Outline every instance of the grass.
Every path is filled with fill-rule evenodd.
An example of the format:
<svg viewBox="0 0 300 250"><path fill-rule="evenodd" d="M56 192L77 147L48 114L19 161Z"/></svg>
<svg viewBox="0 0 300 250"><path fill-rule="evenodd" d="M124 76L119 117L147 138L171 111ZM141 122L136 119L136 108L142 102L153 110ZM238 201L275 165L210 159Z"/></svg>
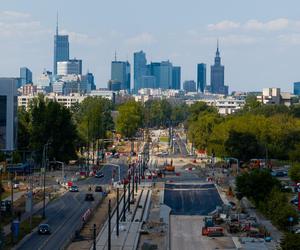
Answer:
<svg viewBox="0 0 300 250"><path fill-rule="evenodd" d="M160 142L169 142L169 137L165 136L163 136L159 138Z"/></svg>
<svg viewBox="0 0 300 250"><path fill-rule="evenodd" d="M4 249L10 249L15 245L28 234L30 233L30 220L28 219L21 223L19 231L19 235L17 239L16 238L14 243L13 244L11 234L8 235L5 240L5 244ZM38 226L42 221L42 216L33 216L32 219L32 229Z"/></svg>

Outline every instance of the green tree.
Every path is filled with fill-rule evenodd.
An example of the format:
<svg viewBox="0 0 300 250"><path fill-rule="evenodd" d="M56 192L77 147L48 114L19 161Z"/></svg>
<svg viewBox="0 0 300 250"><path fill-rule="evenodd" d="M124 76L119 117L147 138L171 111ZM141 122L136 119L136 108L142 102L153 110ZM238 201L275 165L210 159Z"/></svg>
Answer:
<svg viewBox="0 0 300 250"><path fill-rule="evenodd" d="M243 110L244 111L248 112L256 109L260 107L261 105L261 104L257 99L256 95L249 95L246 97L245 104Z"/></svg>
<svg viewBox="0 0 300 250"><path fill-rule="evenodd" d="M298 163L294 163L296 164L293 164L289 170L288 174L292 181L297 182L299 182L300 180L300 164Z"/></svg>
<svg viewBox="0 0 300 250"><path fill-rule="evenodd" d="M296 250L300 249L300 235L298 234L289 233L285 233L284 237L283 238L280 243L281 247L282 250Z"/></svg>
<svg viewBox="0 0 300 250"><path fill-rule="evenodd" d="M237 177L236 180L236 190L244 196L245 196L251 199L258 205L259 203L260 202L265 200L269 195L273 189L273 188L280 187L280 183L276 178L271 175L269 171L256 169L248 173L244 173Z"/></svg>
<svg viewBox="0 0 300 250"><path fill-rule="evenodd" d="M26 109L20 108L18 110L18 147L16 147L20 150L29 150L30 136L30 113L25 110Z"/></svg>
<svg viewBox="0 0 300 250"><path fill-rule="evenodd" d="M30 107L30 143L30 147L35 153L37 162L41 163L43 147L47 142L51 143L48 154L50 159L54 159L66 162L67 161L76 158L76 147L75 143L77 139L77 135L76 128L73 122L71 112L60 104L53 101L45 101L43 96L39 96L38 98L34 99Z"/></svg>
<svg viewBox="0 0 300 250"><path fill-rule="evenodd" d="M250 160L252 158L259 158L262 156L261 153L261 147L256 137L256 136L251 133L247 132L238 132L234 130L230 130L228 138L225 142L225 146L228 156L230 156L240 159L238 160L246 161Z"/></svg>
<svg viewBox="0 0 300 250"><path fill-rule="evenodd" d="M132 101L128 101L119 107L118 110L119 113L116 122L116 127L117 131L121 133L124 137L130 138L134 137L137 132L139 128L143 127L143 116L144 118L143 106L138 102Z"/></svg>
<svg viewBox="0 0 300 250"><path fill-rule="evenodd" d="M298 222L299 217L297 211L293 208L291 204L288 203L288 199L285 193L280 192L280 190L276 188L274 188L271 192L269 196L262 202L261 201L260 206L264 214L270 219L271 219L272 223L277 226L281 229L284 230L288 230L290 226L297 224ZM290 217L294 218L293 219L293 223L289 222Z"/></svg>

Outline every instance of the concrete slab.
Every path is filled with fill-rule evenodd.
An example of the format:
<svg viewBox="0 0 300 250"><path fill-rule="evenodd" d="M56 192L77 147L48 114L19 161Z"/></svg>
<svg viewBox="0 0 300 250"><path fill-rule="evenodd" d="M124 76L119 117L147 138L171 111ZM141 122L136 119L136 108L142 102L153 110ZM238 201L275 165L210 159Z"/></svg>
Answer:
<svg viewBox="0 0 300 250"><path fill-rule="evenodd" d="M199 249L204 250L223 249L230 250L236 249L235 245L231 237L219 237L211 238L206 236L202 236L201 231L204 224L203 220L204 216L191 216L171 215L170 222L170 250L192 250Z"/></svg>

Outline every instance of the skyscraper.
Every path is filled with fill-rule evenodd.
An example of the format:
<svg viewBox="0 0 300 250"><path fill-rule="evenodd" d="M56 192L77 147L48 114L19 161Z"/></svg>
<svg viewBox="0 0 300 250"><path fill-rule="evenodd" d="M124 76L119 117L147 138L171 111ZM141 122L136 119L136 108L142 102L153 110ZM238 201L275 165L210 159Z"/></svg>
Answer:
<svg viewBox="0 0 300 250"><path fill-rule="evenodd" d="M54 37L54 71L53 69L54 75L57 75L57 62L66 61L70 60L69 59L69 42L68 35L59 35L58 28L58 18L57 20L56 33Z"/></svg>
<svg viewBox="0 0 300 250"><path fill-rule="evenodd" d="M82 73L82 60L74 59L66 61L61 61L57 62L57 75L67 75L72 74L81 75Z"/></svg>
<svg viewBox="0 0 300 250"><path fill-rule="evenodd" d="M2 150L7 151L11 151L15 149L17 144L17 86L17 78L0 78L0 151Z"/></svg>
<svg viewBox="0 0 300 250"><path fill-rule="evenodd" d="M20 70L20 85L22 86L29 83L32 83L32 72L26 67L21 67ZM19 85L18 87L20 87Z"/></svg>
<svg viewBox="0 0 300 250"><path fill-rule="evenodd" d="M202 92L203 93L206 86L206 64L202 63L201 63L197 65L197 90L198 92Z"/></svg>
<svg viewBox="0 0 300 250"><path fill-rule="evenodd" d="M87 76L87 79L89 83L91 86L91 90L96 90L96 85L94 79L94 75L92 73L88 72L86 76Z"/></svg>
<svg viewBox="0 0 300 250"><path fill-rule="evenodd" d="M116 61L112 61L111 66L111 80L114 82L119 82L121 85L120 89L130 91L130 65L128 61L126 62L122 61L118 61L114 60Z"/></svg>
<svg viewBox="0 0 300 250"><path fill-rule="evenodd" d="M146 55L143 51L139 51L134 53L134 89L136 93L142 86L142 77L146 75L147 75L147 64Z"/></svg>
<svg viewBox="0 0 300 250"><path fill-rule="evenodd" d="M177 66L174 66L172 69L172 89L180 89L181 85L181 67Z"/></svg>
<svg viewBox="0 0 300 250"><path fill-rule="evenodd" d="M225 86L224 83L224 67L225 66L221 65L221 59L219 49L219 44L217 44L217 48L215 60L214 65L211 66L211 92L217 94L222 94L227 95L228 93L228 86Z"/></svg>

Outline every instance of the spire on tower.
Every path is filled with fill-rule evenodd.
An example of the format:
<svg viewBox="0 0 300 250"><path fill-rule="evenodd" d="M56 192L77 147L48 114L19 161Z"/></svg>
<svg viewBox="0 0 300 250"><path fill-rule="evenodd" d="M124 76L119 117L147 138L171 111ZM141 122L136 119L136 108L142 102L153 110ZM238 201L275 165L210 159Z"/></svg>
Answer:
<svg viewBox="0 0 300 250"><path fill-rule="evenodd" d="M58 12L57 10L57 14L56 27L56 35L58 35L58 28L59 30L58 25L59 21L58 20Z"/></svg>
<svg viewBox="0 0 300 250"><path fill-rule="evenodd" d="M115 61L117 61L117 53L115 49Z"/></svg>
<svg viewBox="0 0 300 250"><path fill-rule="evenodd" d="M217 39L217 47L216 56L219 56L220 52L219 54L219 39Z"/></svg>

